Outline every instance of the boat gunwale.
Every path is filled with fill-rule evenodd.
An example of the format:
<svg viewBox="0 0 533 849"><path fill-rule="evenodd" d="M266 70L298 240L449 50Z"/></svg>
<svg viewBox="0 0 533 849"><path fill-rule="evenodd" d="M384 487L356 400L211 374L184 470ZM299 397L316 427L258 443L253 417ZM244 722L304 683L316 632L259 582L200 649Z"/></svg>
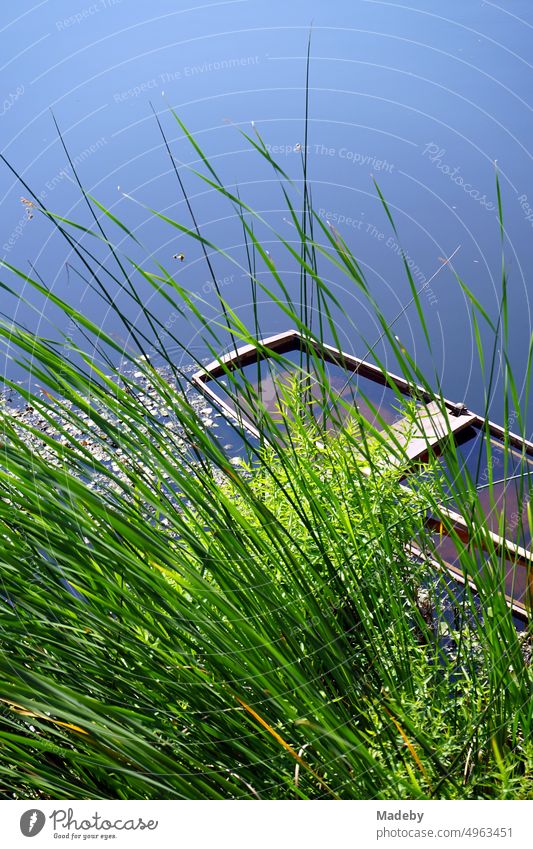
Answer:
<svg viewBox="0 0 533 849"><path fill-rule="evenodd" d="M410 542L406 548L409 554L428 563L442 573L448 573L456 581L464 586L468 584L471 590L479 594L476 584L472 577L465 575L464 571L454 564L450 563L443 558L439 561L429 554L425 553L415 542ZM514 615L522 621L529 621L529 615L524 603L517 600L507 593L505 593L505 600L508 606Z"/></svg>
<svg viewBox="0 0 533 849"><path fill-rule="evenodd" d="M225 374L228 366L231 370L245 366L254 361L268 359L268 354L263 352L261 348L268 348L276 353L283 353L282 349L291 350L291 343L302 341L312 346L318 354L327 353L329 362L341 366L347 363L353 372L374 380L383 386L390 387L391 383L395 384L402 394L421 399L426 403L430 400L434 400L430 392L419 385L408 381L404 378L389 371L385 373L377 366L353 355L336 348L326 343L320 343L312 338L308 338L295 328L266 338L258 344L249 343L221 356L193 374L192 380L195 385L206 391L235 418L241 423L242 416L207 386L208 381L213 380ZM487 426L491 435L509 439L510 443L525 450L527 454L533 456L533 442L466 408L463 404L454 402L442 396L436 396L453 416L459 411L474 417L471 427L480 429ZM250 429L256 436L258 432L252 423Z"/></svg>

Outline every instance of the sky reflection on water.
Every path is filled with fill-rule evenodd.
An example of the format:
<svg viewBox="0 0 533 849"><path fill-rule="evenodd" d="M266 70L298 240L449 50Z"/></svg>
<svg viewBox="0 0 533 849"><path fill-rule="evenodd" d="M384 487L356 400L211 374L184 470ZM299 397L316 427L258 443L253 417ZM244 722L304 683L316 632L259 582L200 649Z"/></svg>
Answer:
<svg viewBox="0 0 533 849"><path fill-rule="evenodd" d="M503 6L488 2L450 2L441 10L429 0L409 4L341 0L335 4L246 0L193 4L155 0L147 6L127 0L21 2L2 23L3 99L0 109L2 152L52 211L90 223L49 112L52 108L82 180L91 193L129 225L150 254L165 265L186 288L202 297L217 320L216 296L200 250L123 194L189 224L188 215L149 102L161 118L176 161L196 169L199 160L167 109L172 106L196 136L220 174L285 237L294 238L272 171L250 149L237 130L250 131L252 120L288 175L298 180L301 171L306 43L311 20L313 31L308 158L315 210L338 228L362 263L377 299L388 316L394 317L410 297L396 242L370 178L376 178L391 207L417 285L421 286L460 244L453 266L494 317L500 283L500 249L496 210L494 160L500 170L507 236L512 364L523 383L531 326L530 304L533 201L531 152L531 69L529 57L533 11L527 0L512 0ZM480 410L484 405L472 326L465 300L450 270L445 268L426 289L422 300L435 351L429 356L412 307L397 323L395 331L421 367L440 376L446 396ZM58 295L70 298L125 346L130 346L114 316L71 268L68 247L37 214L31 220L19 198L26 193L4 166L0 168L1 256L28 271L29 260ZM192 175L183 174L203 234L226 249L238 264L216 259L216 272L224 296L251 325L250 287L237 265L244 260L241 229L229 206ZM330 266L324 273L347 312L338 329L343 348L361 357L380 332L358 292ZM2 295L2 312L48 335L70 332L63 316L22 287L35 309ZM157 314L200 357L205 351L192 315L172 317L164 303L150 302ZM299 275L269 234L267 246L293 295L298 291ZM264 336L286 329L280 311L264 301L260 314ZM19 378L20 370L4 360L3 372ZM501 400L494 403L493 419L503 420ZM396 366L385 348L378 352L394 372ZM140 280L135 280L142 298L150 297ZM172 258L183 251L184 262Z"/></svg>

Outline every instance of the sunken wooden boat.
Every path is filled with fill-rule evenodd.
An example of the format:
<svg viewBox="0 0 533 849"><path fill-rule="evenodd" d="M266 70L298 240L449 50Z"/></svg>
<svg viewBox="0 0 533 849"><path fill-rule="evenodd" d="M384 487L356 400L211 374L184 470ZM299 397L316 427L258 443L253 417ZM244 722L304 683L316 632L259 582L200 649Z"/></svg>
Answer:
<svg viewBox="0 0 533 849"><path fill-rule="evenodd" d="M533 443L470 411L463 405L439 397L437 404L424 388L366 361L328 345L304 338L297 330L290 330L238 348L214 361L192 376L193 382L207 398L254 436L260 436L258 423L254 418L254 405L244 403L237 409L224 387L229 372L240 370L256 386L263 404L271 411L279 399L273 389L272 360L302 366L302 352L312 350L324 365L329 383L357 407L359 414L377 430L385 427L386 438L391 444L391 460L402 464L406 476L432 454L439 458L449 440L454 440L456 456L461 457L465 469L478 486L479 505L490 531L482 535L483 543L472 544L472 516L466 517L453 509L453 496L450 506L441 504L438 515L428 516L427 523L432 533L432 549L423 551L415 540L409 550L413 557L428 560L438 569L446 572L456 581L476 589L473 579L465 574L460 562L461 546L474 550L482 570L489 543L505 565L505 594L508 605L519 619L529 620L533 593L531 530L527 507L529 503L529 483L533 478ZM399 397L417 403L416 427L402 412ZM489 462L492 470L505 472L503 478L486 483L493 476L487 472ZM490 459L487 455L487 435L489 444Z"/></svg>

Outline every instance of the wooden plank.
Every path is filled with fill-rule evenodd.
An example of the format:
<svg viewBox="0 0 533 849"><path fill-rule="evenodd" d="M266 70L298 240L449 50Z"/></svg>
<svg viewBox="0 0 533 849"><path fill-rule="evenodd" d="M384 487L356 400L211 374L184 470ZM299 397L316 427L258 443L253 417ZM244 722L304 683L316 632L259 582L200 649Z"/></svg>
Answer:
<svg viewBox="0 0 533 849"><path fill-rule="evenodd" d="M392 425L389 432L393 443L391 447L392 459L393 464L399 464L407 460L411 463L425 456L430 450L435 448L447 439L452 437L475 421L476 416L468 412L456 416L444 413L441 406L436 401L418 408L415 422L406 417Z"/></svg>
<svg viewBox="0 0 533 849"><path fill-rule="evenodd" d="M495 437L503 440L506 436L513 447L524 451L526 457L533 457L533 442L518 434L505 428L498 424L477 414L476 413L474 427L481 429L487 427L491 435Z"/></svg>
<svg viewBox="0 0 533 849"><path fill-rule="evenodd" d="M533 552L513 542L509 538L501 536L485 528L484 533L495 545L499 549L505 548L510 553L520 558L529 563L533 562ZM441 516L448 518L463 531L469 533L469 526L462 515L441 504L439 508Z"/></svg>
<svg viewBox="0 0 533 849"><path fill-rule="evenodd" d="M201 370L193 374L192 381L199 386L210 379L222 376L225 372L223 365L231 369L243 367L251 362L255 362L259 358L265 358L259 346L252 344L247 344L223 355L210 363ZM295 330L289 330L261 340L261 346L277 352L284 348L290 347L291 343L298 344L302 334Z"/></svg>
<svg viewBox="0 0 533 849"><path fill-rule="evenodd" d="M456 566L443 560L440 561L430 556L422 551L419 546L414 543L410 543L406 548L408 553L428 563L437 570L446 572L457 582L464 585L465 581L471 589L477 593L477 588L474 580L469 577L465 580L464 572ZM517 617L524 621L528 621L529 615L525 604L505 594L506 603Z"/></svg>

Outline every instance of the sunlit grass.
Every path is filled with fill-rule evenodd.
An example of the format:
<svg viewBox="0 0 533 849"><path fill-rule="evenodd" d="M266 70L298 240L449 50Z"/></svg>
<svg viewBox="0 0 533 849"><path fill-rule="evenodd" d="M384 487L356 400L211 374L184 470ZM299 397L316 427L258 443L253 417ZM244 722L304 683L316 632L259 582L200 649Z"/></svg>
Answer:
<svg viewBox="0 0 533 849"><path fill-rule="evenodd" d="M84 332L88 347L74 350L9 323L0 323L0 333L45 392L12 386L51 425L48 433L2 407L2 449L0 467L1 586L0 785L3 797L102 798L512 798L531 795L532 757L531 670L505 598L502 557L491 543L486 518L477 509L477 481L466 475L453 442L445 450L447 474L435 456L405 479L406 463L390 461L390 430L370 428L356 407L332 396L319 349L326 336L340 347L336 327L343 310L324 280L328 265L345 275L373 312L403 376L447 412L442 397L395 339L348 244L312 211L305 170L304 198L272 159L258 132L246 138L273 168L300 241L299 250L277 233L279 248L301 267L300 300L294 304L280 270L257 236L257 225L268 226L235 192L228 190L182 122L176 119L205 166L199 178L230 203L245 236L248 278L253 302L266 298L278 307L281 324L296 328L317 347L305 346L290 388L279 386L278 412L268 412L255 385L225 366L225 390L244 414L255 408L262 438L256 442L233 423L247 461L237 467L202 420L186 392L189 378L175 366L171 348L185 345L138 296L130 274L138 272L170 310L193 313L214 358L225 343L261 345L257 310L250 329L218 291L221 320L216 327L163 266L129 260L126 248L119 253L103 224L134 240L128 226L86 195L96 221L93 234L110 255L104 264L88 245L89 230L45 209L25 185L36 207L62 233L84 272L123 326L135 349L126 349L35 277L3 263L1 285L16 295L20 283L49 300ZM468 585L461 591L425 560L414 561L407 548L414 539L429 546L426 516L449 502L451 485L456 510L467 518L471 538L488 544L489 560L480 573L474 549L463 548L461 564ZM493 323L463 282L476 327L484 323L504 347L505 387L525 436L524 409L507 357L507 288L504 268L500 319ZM153 210L160 223L196 241L212 257L238 262L203 236L194 218L191 228ZM404 263L421 330L432 347L419 294ZM128 320L115 291L142 311L143 329ZM489 400L495 371L476 334ZM321 389L313 401L325 415L310 415L310 373ZM163 425L152 405L170 410L175 427ZM319 306L320 320L310 327L310 298ZM167 372L153 368L146 352L155 351Z"/></svg>

